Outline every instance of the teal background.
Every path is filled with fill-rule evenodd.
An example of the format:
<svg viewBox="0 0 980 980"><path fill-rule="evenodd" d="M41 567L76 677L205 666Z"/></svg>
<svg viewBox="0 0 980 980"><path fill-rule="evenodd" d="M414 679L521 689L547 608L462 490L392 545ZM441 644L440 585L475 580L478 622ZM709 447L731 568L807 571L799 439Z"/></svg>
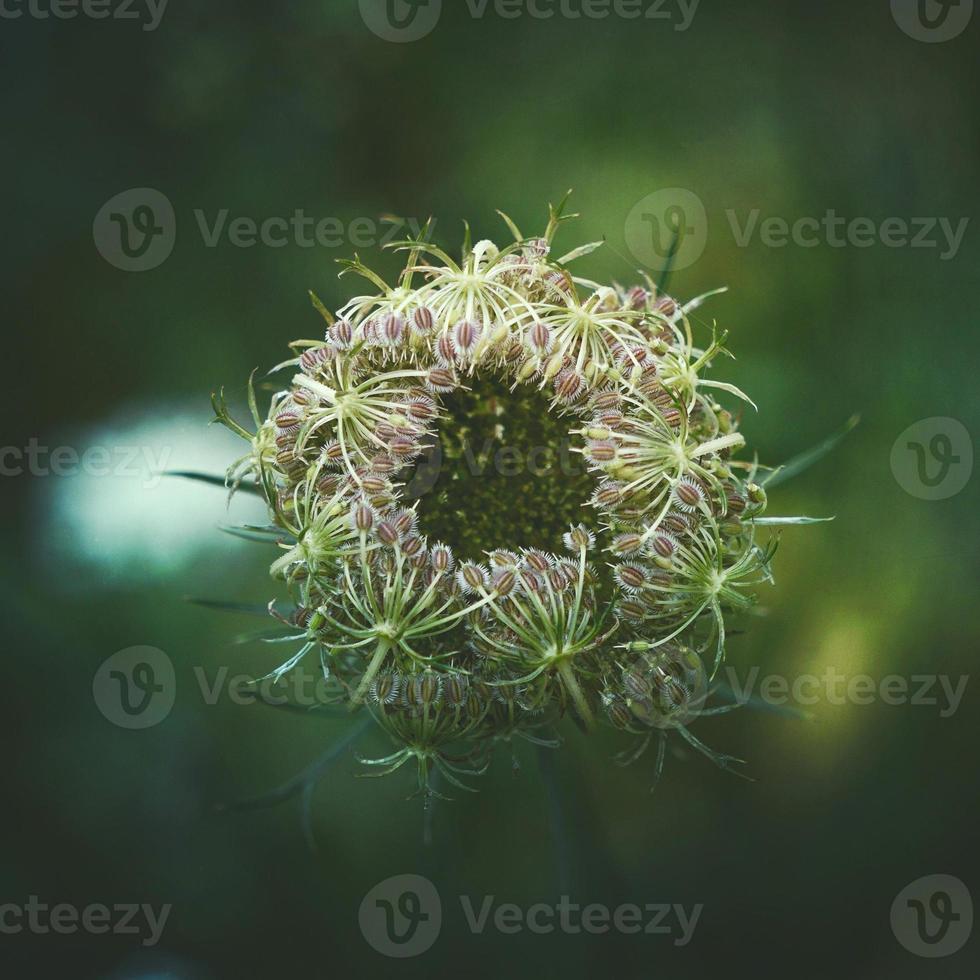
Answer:
<svg viewBox="0 0 980 980"><path fill-rule="evenodd" d="M609 238L580 268L594 278L629 280L637 267L625 244L625 219L637 201L664 187L688 188L705 203L708 244L699 260L672 278L679 297L730 286L698 314L728 330L735 355L715 372L747 389L761 409L744 415L743 430L764 461L780 462L862 413L862 424L832 456L770 497L772 514L837 515L834 524L786 530L762 617L730 644L738 676L780 674L971 675L978 649L976 477L949 500L925 501L904 491L889 466L893 444L914 421L942 415L977 433L978 17L957 40L924 45L898 30L886 2L702 2L687 32L660 21L472 18L463 3L448 3L434 32L413 44L386 43L368 31L352 3L171 2L156 32L125 21L0 20L5 196L2 264L7 407L4 446L144 446L174 465L221 472L238 447L207 423L209 391L223 385L240 412L248 373L286 358L286 342L321 330L305 290L336 307L356 288L333 264L354 248L205 247L193 211L252 217L437 217L436 238L456 249L465 217L478 237L507 238L495 207L532 230L569 186L581 218L563 231L558 246ZM346 750L315 794L316 854L305 848L296 802L248 814L215 813L216 805L270 790L320 755L347 724L202 698L195 672L261 673L273 666L270 649L230 641L254 622L186 604L187 594L265 603L274 593L261 550L218 534L226 516L222 491L166 479L4 476L5 796L0 902L173 904L161 944L146 951L133 936L0 934L10 976L179 977L432 975L623 976L963 977L976 975L978 939L949 959L918 960L897 943L888 921L898 891L925 874L952 873L980 897L976 840L978 732L974 680L951 718L930 705L816 704L811 721L750 709L697 724L709 744L749 760L750 784L713 769L702 757L671 757L657 795L649 796L651 758L623 771L610 762L621 743L608 732L589 741L570 727L549 784L531 750L501 751L479 794L435 809L432 848L422 848L422 813L405 780L358 781ZM470 934L457 899L556 903L564 892L580 903L705 903L692 943L676 948L668 936ZM771 215L971 219L959 253L944 262L933 248L737 247L725 213ZM402 872L427 875L442 893L444 924L438 943L418 959L386 960L369 947L357 926L360 900L378 881ZM155 187L171 200L178 220L174 252L159 268L128 274L105 262L93 244L92 219L107 200L130 187ZM110 725L92 698L93 675L111 653L136 644L162 648L176 667L177 701L167 720L142 732ZM391 271L394 259L366 247L363 258ZM380 755L384 741L371 735L357 744Z"/></svg>

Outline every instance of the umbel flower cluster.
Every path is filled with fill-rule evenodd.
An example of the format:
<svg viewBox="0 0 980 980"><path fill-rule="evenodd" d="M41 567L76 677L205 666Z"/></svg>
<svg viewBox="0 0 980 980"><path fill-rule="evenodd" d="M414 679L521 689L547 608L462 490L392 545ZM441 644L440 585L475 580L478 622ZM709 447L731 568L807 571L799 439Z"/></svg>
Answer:
<svg viewBox="0 0 980 980"><path fill-rule="evenodd" d="M723 767L735 761L708 748L688 730L697 716L730 708L705 708L711 680L725 656L726 617L751 606L754 586L769 579L773 545L756 541L767 499L755 463L736 460L745 443L734 417L716 398L749 401L735 386L706 377L725 338L695 344L690 316L701 300L682 305L648 281L628 288L601 285L571 274L569 267L601 242L555 257L552 242L565 216L553 207L545 234L528 238L504 215L514 241L505 247L466 240L459 262L428 240L428 233L394 245L408 260L393 286L355 259L344 264L371 286L332 314L313 296L327 327L323 339L294 342L293 357L275 370L289 375L263 418L249 386L254 434L231 419L221 394L214 399L219 420L250 441L250 451L228 472L228 485L260 492L269 506L270 524L247 532L279 547L270 572L288 588L294 607L279 617L298 646L270 675L278 679L304 662L322 672L337 703L370 715L391 738L392 752L363 762L366 774L387 775L413 762L421 794L433 795L436 778L463 790L488 767L495 747L517 738L556 747L555 726L567 715L587 733L604 723L634 737L623 758L632 759L658 736L657 777L670 731ZM517 540L484 540L480 555L461 555L455 541L435 540L425 525L425 510L405 492L414 467L447 423L446 403L490 379L501 386L516 410L540 392L590 474L591 494L548 550Z"/></svg>

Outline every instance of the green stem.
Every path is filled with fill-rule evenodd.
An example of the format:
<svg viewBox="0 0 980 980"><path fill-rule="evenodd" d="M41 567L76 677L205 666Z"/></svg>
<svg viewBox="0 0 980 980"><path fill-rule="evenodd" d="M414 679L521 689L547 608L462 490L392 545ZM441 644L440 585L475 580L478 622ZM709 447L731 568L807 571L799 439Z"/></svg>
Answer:
<svg viewBox="0 0 980 980"><path fill-rule="evenodd" d="M368 667L351 699L350 710L353 710L363 702L364 696L382 665L391 645L390 641L386 639L380 639Z"/></svg>
<svg viewBox="0 0 980 980"><path fill-rule="evenodd" d="M558 665L557 670L565 689L571 698L586 728L591 730L595 725L593 713L583 692L576 678L570 660L562 660Z"/></svg>

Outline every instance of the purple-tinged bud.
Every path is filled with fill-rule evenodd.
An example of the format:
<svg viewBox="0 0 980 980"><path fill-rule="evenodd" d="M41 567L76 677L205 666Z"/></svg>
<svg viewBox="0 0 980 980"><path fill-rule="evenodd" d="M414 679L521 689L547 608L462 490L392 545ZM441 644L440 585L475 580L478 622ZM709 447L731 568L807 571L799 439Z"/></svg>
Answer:
<svg viewBox="0 0 980 980"><path fill-rule="evenodd" d="M574 370L566 369L559 373L555 380L554 386L556 394L559 400L565 403L571 403L578 399L584 392L586 386L584 377Z"/></svg>
<svg viewBox="0 0 980 980"><path fill-rule="evenodd" d="M571 527L569 531L564 534L562 539L565 546L570 552L577 554L583 549L587 550L594 546L595 542L595 535L583 524L579 524Z"/></svg>
<svg viewBox="0 0 980 980"><path fill-rule="evenodd" d="M371 530L374 523L375 515L371 506L366 503L361 503L356 506L352 513L352 520L355 530L366 533Z"/></svg>
<svg viewBox="0 0 980 980"><path fill-rule="evenodd" d="M476 347L482 334L482 328L480 324L470 320L465 320L457 324L453 330L453 340L457 349L461 354L468 355L472 353Z"/></svg>
<svg viewBox="0 0 980 980"><path fill-rule="evenodd" d="M623 563L615 567L614 576L621 589L628 594L634 594L641 590L646 583L647 579L646 573L642 567L634 563Z"/></svg>
<svg viewBox="0 0 980 980"><path fill-rule="evenodd" d="M446 367L435 367L430 370L427 375L425 381L426 386L435 393L447 393L452 391L457 387L457 383L454 373Z"/></svg>
<svg viewBox="0 0 980 980"><path fill-rule="evenodd" d="M420 307L414 311L411 321L411 326L415 333L422 337L426 337L430 335L434 329L435 321L432 311L427 307Z"/></svg>
<svg viewBox="0 0 980 980"><path fill-rule="evenodd" d="M403 336L405 324L403 318L397 313L391 312L384 317L381 323L380 338L382 342L388 346L396 346L401 340Z"/></svg>
<svg viewBox="0 0 980 980"><path fill-rule="evenodd" d="M328 331L328 337L339 349L344 350L349 349L353 342L354 330L350 322L346 319L342 319L333 324Z"/></svg>
<svg viewBox="0 0 980 980"><path fill-rule="evenodd" d="M484 567L473 562L466 562L461 566L457 576L457 580L461 588L466 592L476 592L485 590L488 583L488 573Z"/></svg>
<svg viewBox="0 0 980 980"><path fill-rule="evenodd" d="M430 560L434 571L440 574L444 574L452 571L455 561L452 551L447 545L441 543L437 543L430 549Z"/></svg>
<svg viewBox="0 0 980 980"><path fill-rule="evenodd" d="M377 526L376 534L381 543L390 547L395 545L399 540L399 533L395 525L391 521L385 520L380 522Z"/></svg>
<svg viewBox="0 0 980 980"><path fill-rule="evenodd" d="M631 532L618 535L613 541L612 550L618 554L633 554L639 551L643 543L642 537L636 533Z"/></svg>
<svg viewBox="0 0 980 980"><path fill-rule="evenodd" d="M703 505L706 499L706 495L702 486L695 480L689 477L682 477L675 486L673 493L678 506L682 511L691 512L695 511Z"/></svg>
<svg viewBox="0 0 980 980"><path fill-rule="evenodd" d="M530 347L538 356L542 356L550 351L553 343L551 332L547 325L539 321L535 321L528 333L528 343Z"/></svg>

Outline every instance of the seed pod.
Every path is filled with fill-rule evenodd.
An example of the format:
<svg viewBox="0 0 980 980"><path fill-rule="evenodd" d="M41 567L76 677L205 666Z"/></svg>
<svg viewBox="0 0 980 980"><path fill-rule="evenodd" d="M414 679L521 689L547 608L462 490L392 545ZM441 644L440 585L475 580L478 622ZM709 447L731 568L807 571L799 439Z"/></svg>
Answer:
<svg viewBox="0 0 980 980"><path fill-rule="evenodd" d="M355 507L352 513L352 520L355 530L366 533L371 530L374 523L375 517L373 509L367 503L361 503Z"/></svg>
<svg viewBox="0 0 980 980"><path fill-rule="evenodd" d="M404 435L397 435L388 441L388 446L391 452L396 457L403 458L408 458L416 454L420 451L420 445L413 439Z"/></svg>
<svg viewBox="0 0 980 980"><path fill-rule="evenodd" d="M601 483L593 495L593 501L598 507L612 508L623 502L623 488L619 484L608 482Z"/></svg>
<svg viewBox="0 0 980 980"><path fill-rule="evenodd" d="M332 347L322 346L323 347L311 348L303 351L299 360L301 370L308 374L313 374L323 364L336 355L336 351Z"/></svg>
<svg viewBox="0 0 980 980"><path fill-rule="evenodd" d="M706 499L706 495L702 486L695 480L689 477L683 477L676 485L673 492L676 503L681 510L687 512L693 512L703 505Z"/></svg>
<svg viewBox="0 0 980 980"><path fill-rule="evenodd" d="M561 370L564 364L564 357L560 354L555 354L550 357L544 365L542 372L542 376L545 383L550 382Z"/></svg>
<svg viewBox="0 0 980 980"><path fill-rule="evenodd" d="M434 347L434 354L437 360L443 365L449 367L455 363L457 356L457 352L453 336L447 333L439 336L436 341Z"/></svg>
<svg viewBox="0 0 980 980"><path fill-rule="evenodd" d="M466 675L457 673L450 673L444 677L443 684L443 695L446 703L454 707L461 706L466 699L468 686Z"/></svg>
<svg viewBox="0 0 980 980"><path fill-rule="evenodd" d="M451 549L443 543L437 543L430 549L430 560L434 571L438 573L447 573L452 570L454 563L454 558Z"/></svg>
<svg viewBox="0 0 980 980"><path fill-rule="evenodd" d="M382 342L389 346L395 346L401 341L404 331L405 324L403 318L397 313L391 312L384 317L381 324L380 338Z"/></svg>
<svg viewBox="0 0 980 980"><path fill-rule="evenodd" d="M525 382L538 372L539 364L534 358L525 362L518 371L516 376L518 382Z"/></svg>
<svg viewBox="0 0 980 980"><path fill-rule="evenodd" d="M340 319L327 330L328 337L339 349L344 350L349 349L353 341L354 330L350 322L345 319Z"/></svg>
<svg viewBox="0 0 980 980"><path fill-rule="evenodd" d="M394 472L398 469L400 464L395 461L392 457L386 454L377 454L371 460L370 468L375 473L383 475L388 475Z"/></svg>
<svg viewBox="0 0 980 980"><path fill-rule="evenodd" d="M370 690L370 697L377 705L390 706L398 700L401 685L399 675L393 672L385 672L377 675L372 683Z"/></svg>
<svg viewBox="0 0 980 980"><path fill-rule="evenodd" d="M275 424L278 429L285 432L294 432L298 430L302 421L302 416L295 412L289 411L284 411L276 415L275 420Z"/></svg>
<svg viewBox="0 0 980 980"><path fill-rule="evenodd" d="M616 460L618 452L615 443L609 440L592 440L587 443L583 454L592 462L601 464L611 462Z"/></svg>
<svg viewBox="0 0 980 980"><path fill-rule="evenodd" d="M636 621L644 619L646 615L646 610L643 604L636 600L631 599L620 602L617 606L617 611L623 618Z"/></svg>
<svg viewBox="0 0 980 980"><path fill-rule="evenodd" d="M411 321L411 326L415 333L422 337L426 337L430 335L434 328L435 320L432 311L427 307L420 307L414 311Z"/></svg>
<svg viewBox="0 0 980 980"><path fill-rule="evenodd" d="M362 478L360 486L364 492L370 495L382 494L389 486L389 481L383 477L379 475L368 474Z"/></svg>
<svg viewBox="0 0 980 980"><path fill-rule="evenodd" d="M639 311L645 309L649 300L650 296L649 292L641 286L633 286L627 293L625 299L627 308L633 310Z"/></svg>
<svg viewBox="0 0 980 980"><path fill-rule="evenodd" d="M633 722L633 717L624 699L620 696L613 694L606 694L604 698L604 705L607 716L611 724L615 727L622 730L628 730Z"/></svg>
<svg viewBox="0 0 980 980"><path fill-rule="evenodd" d="M634 563L624 563L616 566L614 570L614 577L622 589L629 594L634 594L643 588L647 581L647 575L642 567Z"/></svg>
<svg viewBox="0 0 980 980"><path fill-rule="evenodd" d="M461 588L467 592L475 592L484 590L488 581L487 571L482 566L472 562L466 562L461 566L457 576L457 580Z"/></svg>
<svg viewBox="0 0 980 980"><path fill-rule="evenodd" d="M457 385L456 379L453 372L447 368L443 367L435 367L430 369L426 377L425 382L426 386L436 393L447 393L453 391Z"/></svg>
<svg viewBox="0 0 980 980"><path fill-rule="evenodd" d="M585 389L585 380L582 375L571 369L567 369L560 372L555 379L554 388L557 396L562 402L569 403L573 402L581 396Z"/></svg>
<svg viewBox="0 0 980 980"><path fill-rule="evenodd" d="M649 669L641 663L637 663L623 673L623 686L629 697L639 700L644 700L649 698L652 692L652 688Z"/></svg>
<svg viewBox="0 0 980 980"><path fill-rule="evenodd" d="M672 535L666 532L660 532L655 535L651 547L651 552L662 558L667 559L671 558L678 548L678 542Z"/></svg>
<svg viewBox="0 0 980 980"><path fill-rule="evenodd" d="M515 587L516 583L516 575L514 571L509 569L498 569L493 573L491 578L493 590L498 596L505 597L511 594Z"/></svg>
<svg viewBox="0 0 980 980"><path fill-rule="evenodd" d="M462 354L470 355L476 347L482 334L482 328L479 323L469 320L464 320L457 324L453 331L453 339L457 350Z"/></svg>
<svg viewBox="0 0 980 980"><path fill-rule="evenodd" d="M528 332L528 343L531 349L539 356L543 356L549 352L553 343L550 329L543 323L539 321L535 321Z"/></svg>
<svg viewBox="0 0 980 980"><path fill-rule="evenodd" d="M656 299L653 307L654 311L668 318L672 318L677 313L677 305L676 300L665 294L660 296Z"/></svg>
<svg viewBox="0 0 980 980"><path fill-rule="evenodd" d="M595 544L595 535L583 524L578 524L571 527L570 531L563 534L563 542L566 548L573 553L577 553L584 549L588 550Z"/></svg>
<svg viewBox="0 0 980 980"><path fill-rule="evenodd" d="M410 558L417 556L422 553L424 558L424 543L418 535L410 534L403 539L401 547L403 553Z"/></svg>
<svg viewBox="0 0 980 980"><path fill-rule="evenodd" d="M399 532L392 522L386 520L380 522L377 526L376 534L379 540L385 545L390 547L396 544L399 539Z"/></svg>
<svg viewBox="0 0 980 980"><path fill-rule="evenodd" d="M619 534L613 541L612 550L618 554L633 554L640 550L643 542L641 535L633 532Z"/></svg>
<svg viewBox="0 0 980 980"><path fill-rule="evenodd" d="M489 554L489 560L492 567L499 568L506 568L514 570L518 567L520 560L519 556L515 553L504 549L497 549Z"/></svg>
<svg viewBox="0 0 980 980"><path fill-rule="evenodd" d="M440 702L442 690L442 682L440 676L432 671L426 671L418 676L414 691L416 703L422 706L429 706Z"/></svg>
<svg viewBox="0 0 980 980"><path fill-rule="evenodd" d="M536 572L543 572L552 568L554 564L554 558L546 553L537 549L529 549L524 552L525 560L529 568Z"/></svg>
<svg viewBox="0 0 980 980"><path fill-rule="evenodd" d="M413 419L420 421L427 421L433 418L437 412L437 407L435 401L426 395L420 395L410 399L405 405L408 415Z"/></svg>
<svg viewBox="0 0 980 980"><path fill-rule="evenodd" d="M410 509L403 509L392 515L391 519L399 534L404 535L414 531L418 523L418 518L416 512Z"/></svg>

